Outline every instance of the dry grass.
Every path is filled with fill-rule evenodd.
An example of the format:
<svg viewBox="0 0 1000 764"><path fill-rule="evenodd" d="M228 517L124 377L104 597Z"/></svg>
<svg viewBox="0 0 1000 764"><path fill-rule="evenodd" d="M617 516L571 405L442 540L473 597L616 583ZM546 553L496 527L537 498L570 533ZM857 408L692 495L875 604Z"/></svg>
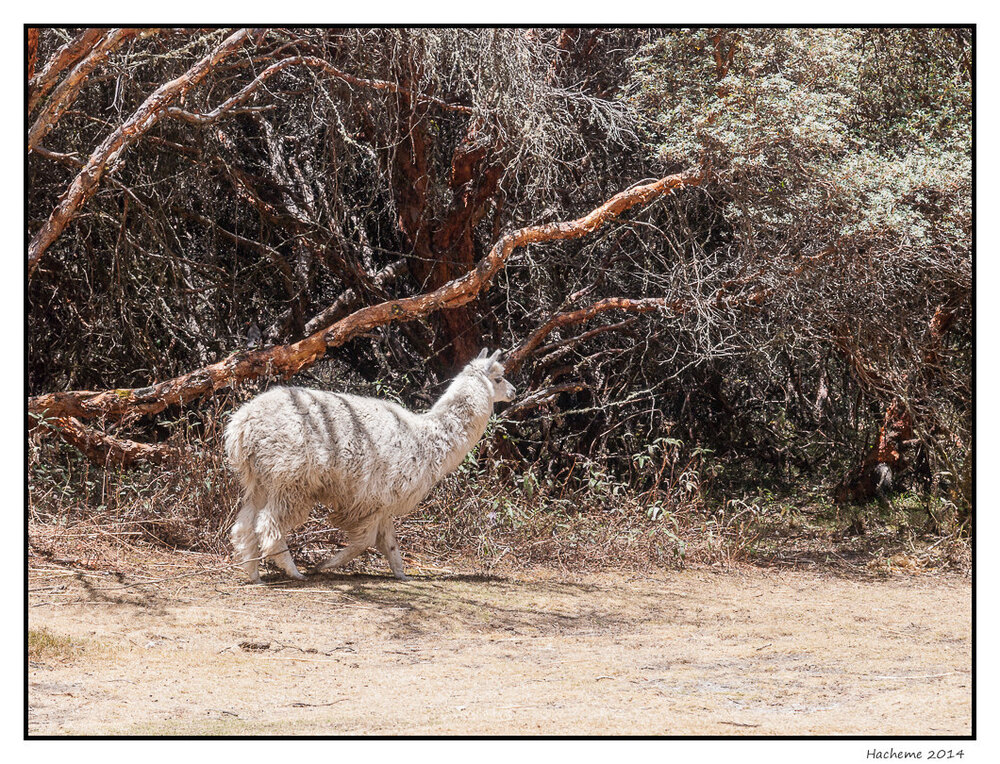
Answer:
<svg viewBox="0 0 1000 764"><path fill-rule="evenodd" d="M43 663L55 661L64 662L79 658L86 650L94 648L92 644L82 639L54 633L45 627L28 629L26 643L28 661L32 663Z"/></svg>
<svg viewBox="0 0 1000 764"><path fill-rule="evenodd" d="M938 570L967 572L972 561L968 541L956 527L934 534L906 521L914 515L908 503L892 510L868 510L865 534L851 533L861 510L846 511L823 503L821 494L795 503L746 498L710 508L700 496L670 490L640 493L595 472L582 481L537 481L532 467L514 469L497 462L484 469L471 459L438 487L417 513L400 521L398 531L407 564L438 571L458 565L488 574L523 570L538 565L573 571L678 569L690 564L810 567L817 565L869 575ZM29 454L29 555L33 559L85 569L130 572L173 553L217 562L229 556L228 532L238 503L238 485L222 464L218 448L206 448L171 466L126 471L106 470L91 465L71 449L50 442L32 445ZM345 542L341 532L327 528L322 512L318 512L289 538L294 555L308 566ZM384 572L384 562L372 554L354 564L355 569Z"/></svg>

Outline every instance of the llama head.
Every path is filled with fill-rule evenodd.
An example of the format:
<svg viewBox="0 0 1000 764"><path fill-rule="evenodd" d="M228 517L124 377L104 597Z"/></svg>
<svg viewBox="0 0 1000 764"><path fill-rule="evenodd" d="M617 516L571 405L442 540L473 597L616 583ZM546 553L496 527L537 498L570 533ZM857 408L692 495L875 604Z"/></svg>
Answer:
<svg viewBox="0 0 1000 764"><path fill-rule="evenodd" d="M489 383L492 396L494 403L512 401L515 396L515 388L504 377L504 366L499 362L500 350L495 351L492 355L488 355L488 350L484 348L476 359L470 362L467 368L471 368L486 378Z"/></svg>

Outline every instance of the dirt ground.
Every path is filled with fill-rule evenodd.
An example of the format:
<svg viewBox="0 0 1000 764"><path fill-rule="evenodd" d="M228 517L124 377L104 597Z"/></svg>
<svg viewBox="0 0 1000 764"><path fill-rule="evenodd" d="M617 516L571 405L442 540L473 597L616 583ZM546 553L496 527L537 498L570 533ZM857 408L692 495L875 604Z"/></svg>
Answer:
<svg viewBox="0 0 1000 764"><path fill-rule="evenodd" d="M256 586L243 583L233 570L195 570L181 558L133 577L47 567L29 569L29 629L49 640L29 652L29 735L792 735L965 735L971 732L971 590L969 579L955 574L899 575L882 579L774 569L719 572L708 568L641 576L626 572L575 576L549 569L493 577L436 573L407 582L357 573Z"/></svg>

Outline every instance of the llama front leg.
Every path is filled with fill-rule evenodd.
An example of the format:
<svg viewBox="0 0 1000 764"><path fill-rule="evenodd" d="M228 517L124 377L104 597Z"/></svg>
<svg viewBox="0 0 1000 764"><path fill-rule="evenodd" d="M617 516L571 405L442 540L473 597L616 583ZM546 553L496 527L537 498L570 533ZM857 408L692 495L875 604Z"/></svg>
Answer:
<svg viewBox="0 0 1000 764"><path fill-rule="evenodd" d="M287 575L296 580L306 580L306 576L301 573L297 568L289 551L286 537L282 534L280 541L282 551L269 555L274 562L285 571Z"/></svg>
<svg viewBox="0 0 1000 764"><path fill-rule="evenodd" d="M327 572L343 566L371 547L376 538L376 529L372 528L348 535L348 545L316 566L316 572Z"/></svg>
<svg viewBox="0 0 1000 764"><path fill-rule="evenodd" d="M405 574L402 560L394 530L393 517L387 517L380 524L376 544L377 548L387 559L393 575L398 579L404 581L411 580Z"/></svg>

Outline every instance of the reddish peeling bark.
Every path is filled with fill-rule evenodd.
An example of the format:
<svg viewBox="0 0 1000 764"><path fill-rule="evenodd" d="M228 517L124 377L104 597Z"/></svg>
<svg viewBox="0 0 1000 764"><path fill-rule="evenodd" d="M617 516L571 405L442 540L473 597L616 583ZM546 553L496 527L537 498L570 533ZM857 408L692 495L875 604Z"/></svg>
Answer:
<svg viewBox="0 0 1000 764"><path fill-rule="evenodd" d="M860 466L856 468L835 488L834 497L836 501L861 503L883 495L891 489L893 476L899 472L903 465L904 443L913 438L912 418L904 403L897 398L890 405L886 411L876 445L865 458Z"/></svg>
<svg viewBox="0 0 1000 764"><path fill-rule="evenodd" d="M431 245L434 265L429 280L431 288L436 288L470 271L475 263L474 229L485 214L487 205L497 192L503 168L499 163L491 161L493 146L480 137L475 122L453 154L449 186L452 191L452 201L444 219L432 234ZM440 316L444 332L440 340L443 366L453 369L463 365L480 351L480 335L474 330L475 300L457 309L443 311Z"/></svg>
<svg viewBox="0 0 1000 764"><path fill-rule="evenodd" d="M423 255L429 253L429 243L426 230L427 223L426 214L427 193L430 181L427 160L427 143L424 125L425 110L415 103L405 93L401 95L398 116L397 132L400 137L399 143L394 147L391 180L398 213L398 225L415 254ZM419 269L420 263L414 263Z"/></svg>
<svg viewBox="0 0 1000 764"><path fill-rule="evenodd" d="M727 76L735 53L739 42L739 36L734 33L728 41L725 36L724 30L719 29L712 36L712 51L715 62L717 80L723 79ZM722 94L717 91L718 95Z"/></svg>
<svg viewBox="0 0 1000 764"><path fill-rule="evenodd" d="M34 76L37 61L38 43L38 28L27 28L27 79L30 81Z"/></svg>
<svg viewBox="0 0 1000 764"><path fill-rule="evenodd" d="M115 130L100 144L74 179L47 220L31 239L28 249L28 277L32 277L41 258L49 247L76 216L84 204L95 192L107 166L112 163L133 143L144 134L162 117L167 107L202 80L220 61L240 48L250 38L251 30L241 29L230 36L181 76L163 85L151 94L129 119ZM52 101L58 96L54 92Z"/></svg>
<svg viewBox="0 0 1000 764"><path fill-rule="evenodd" d="M361 302L362 296L356 289L351 288L344 291L335 301L305 324L305 330L311 333L331 324L343 317ZM370 279L370 287L374 290L382 290L391 282L399 278L407 272L408 264L406 259L399 259L382 269Z"/></svg>
<svg viewBox="0 0 1000 764"><path fill-rule="evenodd" d="M115 438L87 427L74 417L60 417L48 420L47 424L67 442L75 447L94 463L106 466L128 467L138 463L162 463L176 459L183 454L184 450L168 446L147 444L129 440Z"/></svg>
<svg viewBox="0 0 1000 764"><path fill-rule="evenodd" d="M453 153L448 183L452 197L446 210L438 216L428 209L429 165L427 160L426 107L405 95L400 99L399 128L400 141L394 149L392 178L400 229L406 237L412 250L411 273L426 289L437 289L469 272L476 263L473 231L485 214L488 203L497 192L503 166L492 160L494 145L480 134L478 122L473 122ZM442 310L438 316L432 358L439 367L450 370L462 365L479 351L479 337L474 326L475 311L473 303L452 309Z"/></svg>
<svg viewBox="0 0 1000 764"><path fill-rule="evenodd" d="M503 236L471 271L429 293L388 301L361 309L295 343L234 354L223 360L179 377L143 388L102 391L76 391L45 394L28 398L28 411L39 417L73 417L89 419L101 416L117 418L158 413L173 404L187 403L248 380L270 375L288 377L316 363L329 348L339 346L362 333L395 322L413 321L442 310L456 308L468 303L489 286L515 249L531 244L580 238L591 233L633 207L647 204L654 199L684 187L699 184L703 178L699 171L690 170L620 192L585 216L572 221L529 226Z"/></svg>
<svg viewBox="0 0 1000 764"><path fill-rule="evenodd" d="M39 73L35 76L29 71L28 113L33 112L41 99L47 95L59 80L60 75L90 53L108 30L100 28L88 28L57 50ZM37 41L37 29L29 30L29 47L31 31L35 32Z"/></svg>
<svg viewBox="0 0 1000 764"><path fill-rule="evenodd" d="M153 34L158 30L150 29L146 30L121 28L107 31L57 86L43 106L28 131L27 140L29 151L38 146L45 137L56 125L62 116L74 102L93 71L106 60L110 53L127 41L136 37L143 37Z"/></svg>

